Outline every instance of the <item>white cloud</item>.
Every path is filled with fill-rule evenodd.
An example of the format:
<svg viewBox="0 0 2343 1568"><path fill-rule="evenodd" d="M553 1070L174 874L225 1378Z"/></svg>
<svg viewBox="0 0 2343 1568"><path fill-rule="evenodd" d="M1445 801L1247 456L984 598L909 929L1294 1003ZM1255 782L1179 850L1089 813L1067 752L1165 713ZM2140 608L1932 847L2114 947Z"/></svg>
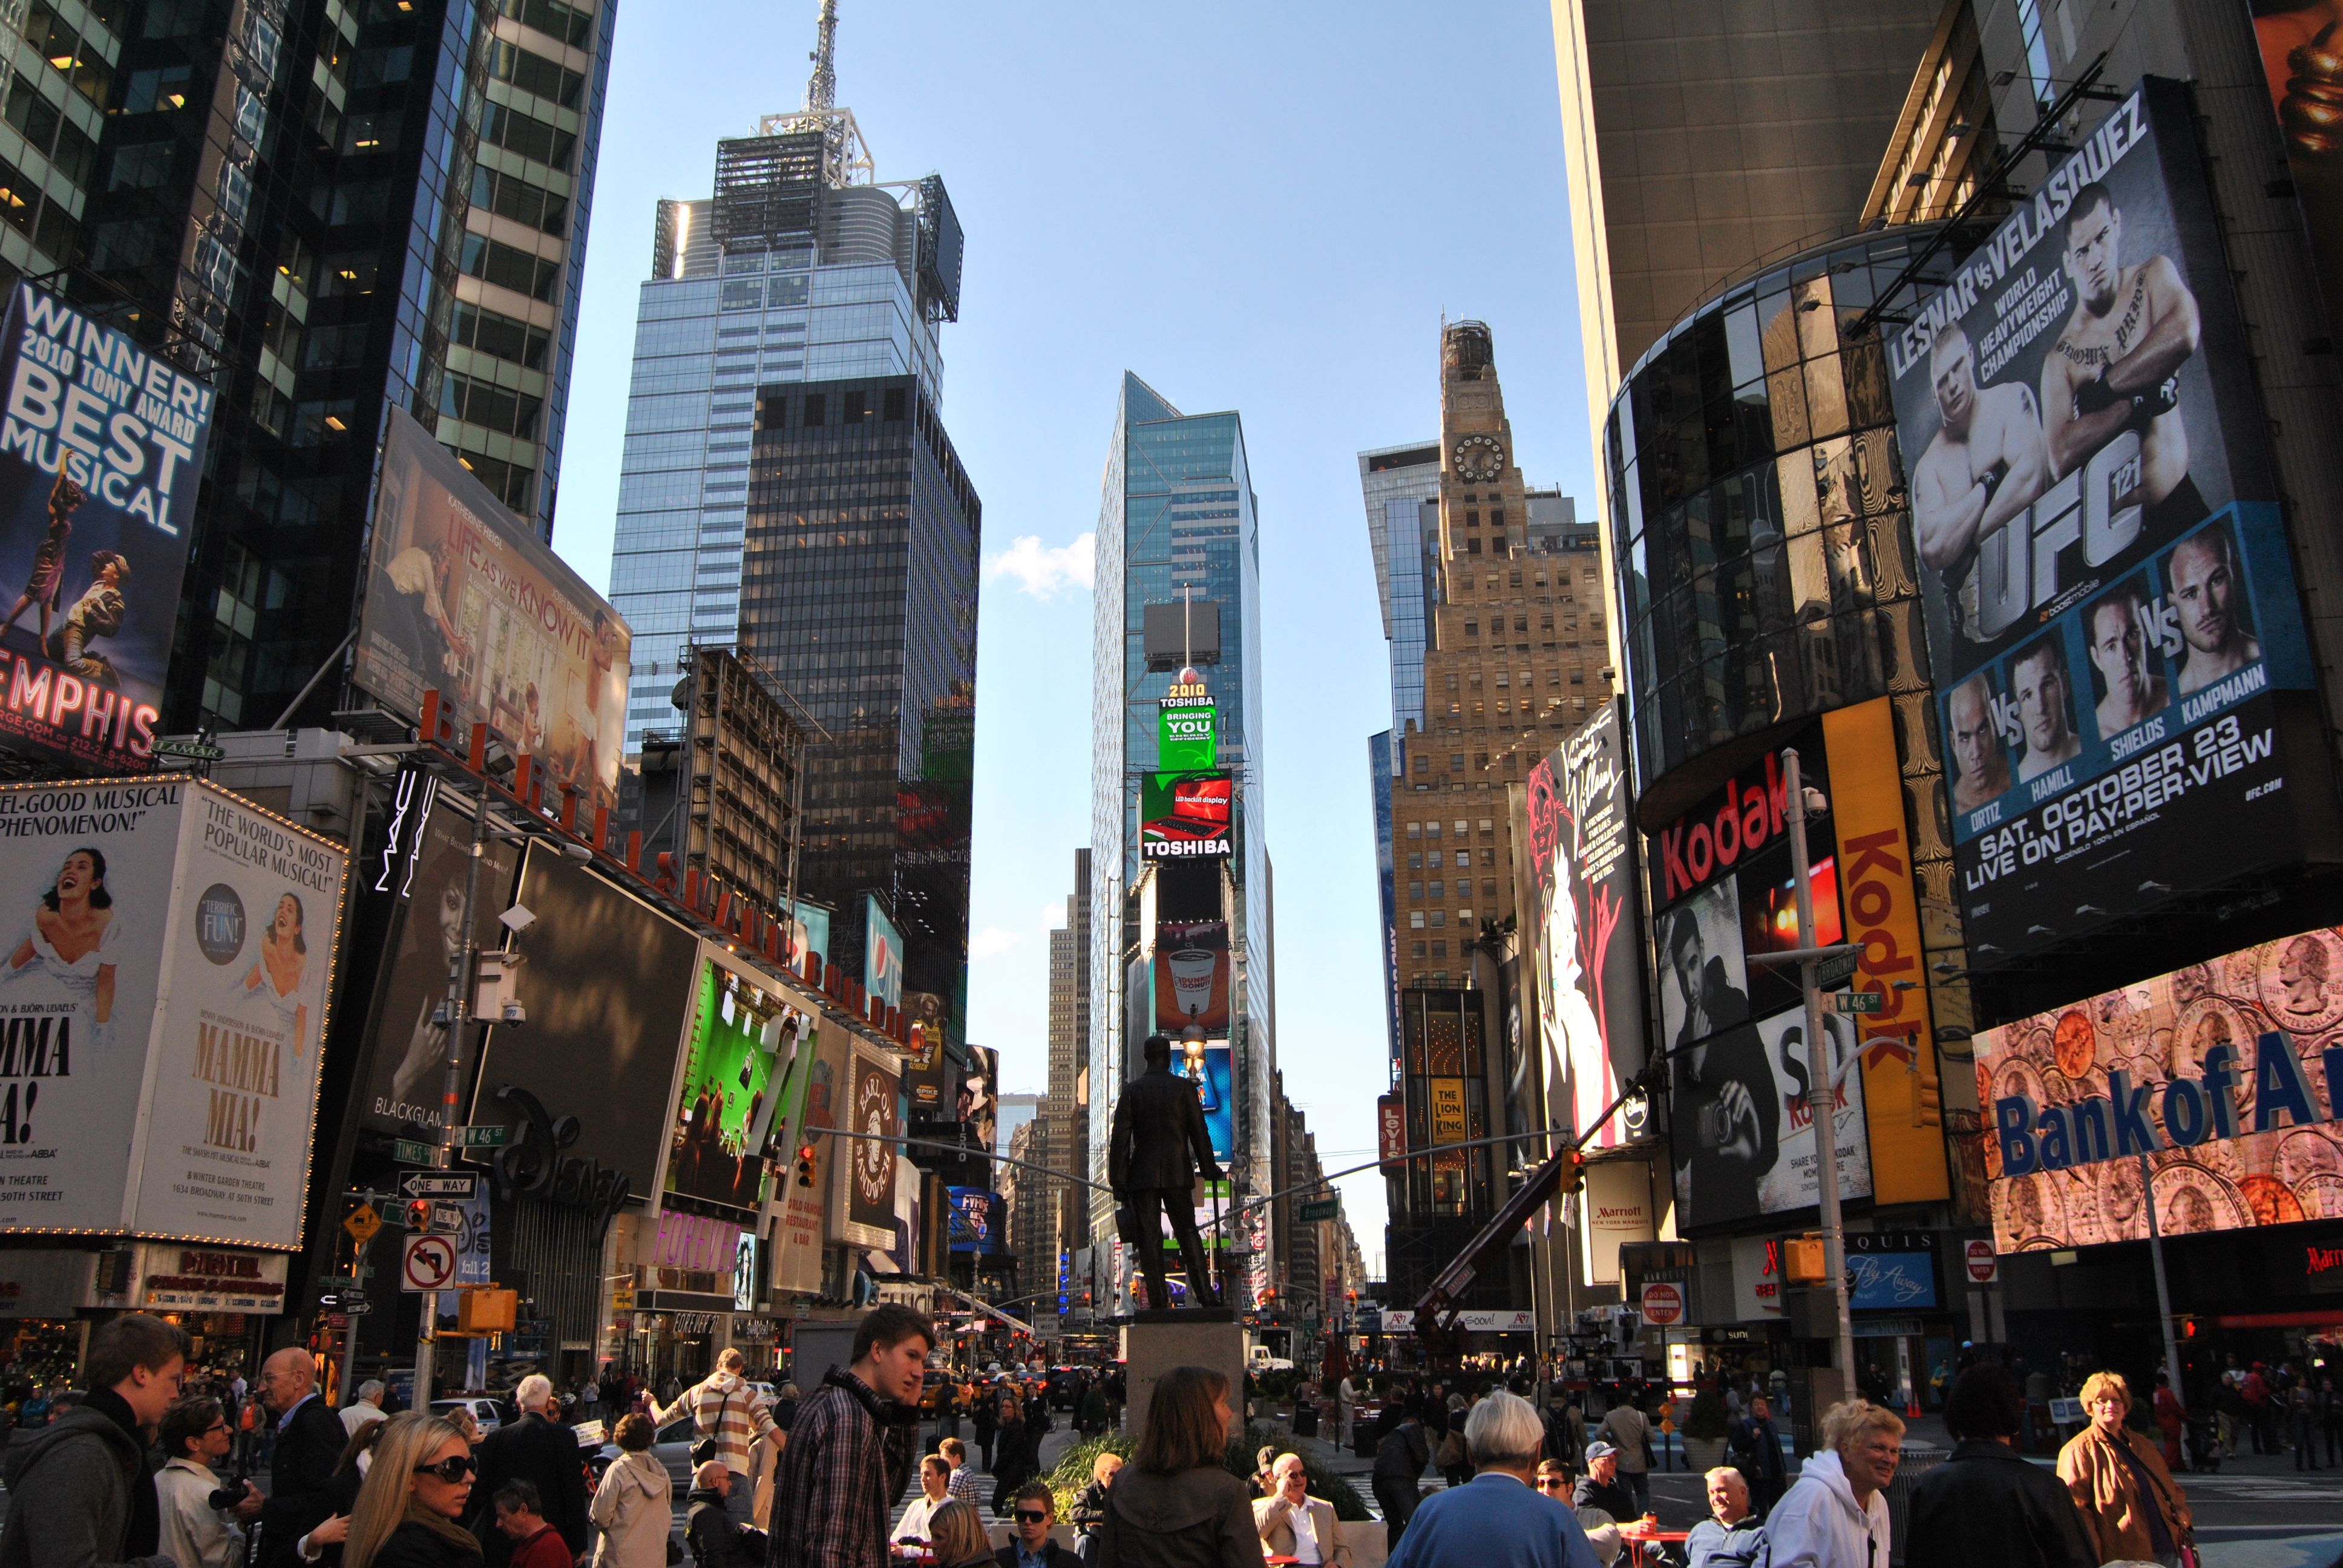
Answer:
<svg viewBox="0 0 2343 1568"><path fill-rule="evenodd" d="M988 578L1007 576L1018 578L1024 592L1040 598L1052 598L1061 588L1077 585L1086 591L1093 585L1094 534L1087 531L1064 547L1046 548L1036 535L1016 538L1008 550L993 557L984 569Z"/></svg>
<svg viewBox="0 0 2343 1568"><path fill-rule="evenodd" d="M972 961L997 956L1018 945L1022 940L1021 934L997 926L988 926L970 938L968 957Z"/></svg>

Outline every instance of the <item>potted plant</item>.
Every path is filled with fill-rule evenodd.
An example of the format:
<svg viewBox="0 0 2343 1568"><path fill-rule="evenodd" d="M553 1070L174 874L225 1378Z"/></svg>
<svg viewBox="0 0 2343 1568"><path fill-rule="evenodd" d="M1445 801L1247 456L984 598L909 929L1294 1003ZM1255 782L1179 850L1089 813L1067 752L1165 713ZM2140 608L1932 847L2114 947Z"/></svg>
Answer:
<svg viewBox="0 0 2343 1568"><path fill-rule="evenodd" d="M1689 1405L1681 1431L1685 1455L1695 1474L1722 1464L1729 1429L1724 1398L1713 1384L1702 1385Z"/></svg>

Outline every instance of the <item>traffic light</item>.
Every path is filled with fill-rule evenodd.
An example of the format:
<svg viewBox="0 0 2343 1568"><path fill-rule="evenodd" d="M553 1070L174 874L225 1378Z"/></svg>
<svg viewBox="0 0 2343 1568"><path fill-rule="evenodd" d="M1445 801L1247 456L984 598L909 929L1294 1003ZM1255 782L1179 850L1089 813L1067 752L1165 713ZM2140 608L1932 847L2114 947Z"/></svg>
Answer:
<svg viewBox="0 0 2343 1568"><path fill-rule="evenodd" d="M406 1228L411 1233L423 1233L430 1229L430 1203L426 1200L415 1200L406 1204Z"/></svg>
<svg viewBox="0 0 2343 1568"><path fill-rule="evenodd" d="M1561 1178L1559 1195L1564 1198L1574 1196L1582 1191L1585 1183L1587 1166L1584 1156L1574 1150L1568 1155L1568 1163Z"/></svg>
<svg viewBox="0 0 2343 1568"><path fill-rule="evenodd" d="M797 1153L796 1167L796 1181L799 1187L810 1189L815 1186L815 1161L816 1151L813 1143L808 1142L799 1147Z"/></svg>
<svg viewBox="0 0 2343 1568"><path fill-rule="evenodd" d="M1941 1083L1934 1061L1920 1060L1923 1056L1933 1057L1933 1051L1924 1050L1916 1055L1913 1077L1913 1126L1931 1128L1941 1126Z"/></svg>

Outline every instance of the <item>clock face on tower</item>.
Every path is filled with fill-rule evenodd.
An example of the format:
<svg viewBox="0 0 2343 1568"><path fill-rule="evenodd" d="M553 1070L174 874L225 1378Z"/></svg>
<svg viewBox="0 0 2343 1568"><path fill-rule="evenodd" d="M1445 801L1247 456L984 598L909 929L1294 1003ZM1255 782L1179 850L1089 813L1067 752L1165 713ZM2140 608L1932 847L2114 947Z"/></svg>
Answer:
<svg viewBox="0 0 2343 1568"><path fill-rule="evenodd" d="M1485 434L1464 437L1456 445L1453 454L1456 472L1463 480L1480 483L1496 480L1502 475L1504 464L1503 447L1497 439Z"/></svg>

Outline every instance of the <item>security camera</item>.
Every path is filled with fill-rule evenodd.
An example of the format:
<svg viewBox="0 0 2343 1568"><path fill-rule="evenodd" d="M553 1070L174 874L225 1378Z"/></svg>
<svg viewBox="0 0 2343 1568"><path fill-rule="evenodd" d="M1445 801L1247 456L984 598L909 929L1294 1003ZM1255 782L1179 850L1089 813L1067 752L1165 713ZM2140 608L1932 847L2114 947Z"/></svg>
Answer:
<svg viewBox="0 0 2343 1568"><path fill-rule="evenodd" d="M571 840L562 842L562 851L565 857L571 860L582 863L590 863L596 856L593 849L586 843Z"/></svg>
<svg viewBox="0 0 2343 1568"><path fill-rule="evenodd" d="M508 1026L518 1027L527 1023L527 1013L523 1005L518 1000L508 1000L502 1006L499 1021Z"/></svg>
<svg viewBox="0 0 2343 1568"><path fill-rule="evenodd" d="M538 917L524 905L517 903L497 917L500 923L516 935L522 933L536 922Z"/></svg>

